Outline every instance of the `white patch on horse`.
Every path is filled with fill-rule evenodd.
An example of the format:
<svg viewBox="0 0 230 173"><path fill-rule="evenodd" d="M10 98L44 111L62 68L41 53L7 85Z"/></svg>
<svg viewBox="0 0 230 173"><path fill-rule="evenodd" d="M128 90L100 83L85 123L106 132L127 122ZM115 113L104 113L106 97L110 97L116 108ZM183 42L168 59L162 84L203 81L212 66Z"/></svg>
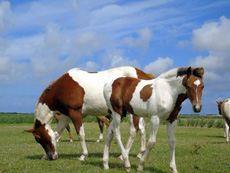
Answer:
<svg viewBox="0 0 230 173"><path fill-rule="evenodd" d="M95 73L88 73L88 72L77 69L72 69L68 71L69 74L75 82L76 81L83 88L85 92L84 101L82 108L83 117L85 115L99 116L100 115L108 115L108 108L107 108L105 100L103 96L103 88L105 84L108 80L117 78L122 76L126 76L133 77L137 78L136 70L134 68L130 67L119 67L121 68L117 68L99 72Z"/></svg>
<svg viewBox="0 0 230 173"><path fill-rule="evenodd" d="M44 103L45 104L39 103L38 103L36 107L35 114L35 118L41 122L43 124L51 124L53 117L53 111L50 110L48 106Z"/></svg>
<svg viewBox="0 0 230 173"><path fill-rule="evenodd" d="M197 87L201 84L200 80L196 80L194 83Z"/></svg>

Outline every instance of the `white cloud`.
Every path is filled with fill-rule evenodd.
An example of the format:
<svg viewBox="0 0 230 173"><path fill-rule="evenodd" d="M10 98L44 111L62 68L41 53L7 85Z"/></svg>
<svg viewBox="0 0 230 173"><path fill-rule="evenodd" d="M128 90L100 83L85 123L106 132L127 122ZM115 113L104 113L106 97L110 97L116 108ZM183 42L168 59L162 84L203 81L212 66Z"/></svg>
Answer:
<svg viewBox="0 0 230 173"><path fill-rule="evenodd" d="M90 72L94 72L98 71L99 67L99 64L96 63L92 61L88 61L83 69Z"/></svg>
<svg viewBox="0 0 230 173"><path fill-rule="evenodd" d="M23 81L27 76L26 71L27 68L27 64L25 63L19 63L12 60L8 57L0 57L0 84L10 84Z"/></svg>
<svg viewBox="0 0 230 173"><path fill-rule="evenodd" d="M145 72L155 74L153 75L158 76L162 73L165 72L171 68L172 68L174 64L174 60L168 57L165 58L159 57L158 58L156 61L150 63L144 67L144 70Z"/></svg>
<svg viewBox="0 0 230 173"><path fill-rule="evenodd" d="M10 5L11 4L7 1L2 1L4 2L0 2L0 33L4 33L7 32L10 27L11 27L12 17Z"/></svg>
<svg viewBox="0 0 230 173"><path fill-rule="evenodd" d="M189 63L193 66L203 66L205 69L205 76L207 80L215 80L223 78L230 70L230 65L229 67L230 61L230 19L226 18L227 17L222 16L218 22L210 22L205 24L200 28L193 31L193 40L192 40L194 47L195 47L200 50L207 50L209 55L205 57L199 56L197 57Z"/></svg>
<svg viewBox="0 0 230 173"><path fill-rule="evenodd" d="M218 22L210 22L205 24L200 28L193 31L193 40L192 38L193 45L197 48L201 50L216 51L224 51L229 50L230 46L230 19L224 16L222 16Z"/></svg>
<svg viewBox="0 0 230 173"><path fill-rule="evenodd" d="M152 31L148 28L147 28L140 30L138 33L139 37L135 39L132 37L125 37L123 40L124 43L130 47L135 48L136 48L142 51L146 51L149 47L150 41L152 38Z"/></svg>
<svg viewBox="0 0 230 173"><path fill-rule="evenodd" d="M134 59L135 60L131 60L128 58L124 58L124 51L120 49L113 49L111 50L107 50L105 54L103 56L103 69L113 68L121 66L131 66L135 67L140 68L140 66L138 62Z"/></svg>

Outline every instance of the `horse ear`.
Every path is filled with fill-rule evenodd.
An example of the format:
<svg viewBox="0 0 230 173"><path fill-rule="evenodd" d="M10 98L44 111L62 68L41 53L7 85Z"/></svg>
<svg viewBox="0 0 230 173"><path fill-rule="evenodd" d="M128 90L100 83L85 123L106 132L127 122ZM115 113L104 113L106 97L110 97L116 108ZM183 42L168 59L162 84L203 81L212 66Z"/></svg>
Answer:
<svg viewBox="0 0 230 173"><path fill-rule="evenodd" d="M218 103L220 102L216 101L217 104L220 104Z"/></svg>
<svg viewBox="0 0 230 173"><path fill-rule="evenodd" d="M24 130L24 132L33 133L34 131L34 129L29 129L31 130Z"/></svg>
<svg viewBox="0 0 230 173"><path fill-rule="evenodd" d="M191 65L187 70L187 80L189 78L192 73Z"/></svg>

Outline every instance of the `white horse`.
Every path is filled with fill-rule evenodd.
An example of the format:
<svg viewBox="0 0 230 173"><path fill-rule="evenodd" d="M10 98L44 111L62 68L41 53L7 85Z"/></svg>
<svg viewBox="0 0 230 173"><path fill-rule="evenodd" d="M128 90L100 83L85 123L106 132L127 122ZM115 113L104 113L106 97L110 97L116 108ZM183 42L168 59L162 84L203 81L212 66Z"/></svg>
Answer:
<svg viewBox="0 0 230 173"><path fill-rule="evenodd" d="M224 137L226 137L226 142L229 143L229 138L230 134L229 132L230 128L229 130L230 124L230 99L227 99L222 102L220 102L216 101L218 105L218 108L219 112L222 116L224 120Z"/></svg>
<svg viewBox="0 0 230 173"><path fill-rule="evenodd" d="M155 79L151 80L142 80L129 77L121 77L107 82L104 87L104 97L109 108L112 113L113 119L107 132L107 137L104 150L103 162L104 164L104 169L109 169L108 161L109 159L109 150L111 141L114 135L121 150L127 172L131 170L128 154L124 148L121 141L120 130L120 126L121 116L127 112L137 116L148 117L150 118L150 131L147 149L141 159L137 170L142 171L148 154L156 142L156 136L160 122L163 120L168 120L167 126L168 130L168 136L170 152L170 168L175 172L177 172L175 160L175 131L177 114L172 114L173 110L178 106L178 100L185 100L187 96L192 104L194 112L201 112L201 102L202 90L204 86L203 80L204 68L190 68L180 68L174 69L161 75Z"/></svg>
<svg viewBox="0 0 230 173"><path fill-rule="evenodd" d="M58 158L56 147L57 139L68 124L69 120L72 121L79 138L81 145L82 150L82 154L79 159L80 161L84 161L87 156L88 156L88 152L85 141L85 134L83 125L82 118L88 115L95 116L107 115L109 114L107 106L103 96L103 89L105 82L111 79L123 76L132 77L143 79L152 79L153 75L144 73L144 72L136 68L126 66L99 72L88 72L75 68L70 70L64 74L48 86L43 92L38 100L35 111L35 116L34 125L33 129L26 131L31 132L34 136L36 141L41 144L46 153L43 157L43 159L47 159L54 160ZM51 123L54 115L56 111L60 112L62 115L58 124L55 132L54 133L51 127Z"/></svg>

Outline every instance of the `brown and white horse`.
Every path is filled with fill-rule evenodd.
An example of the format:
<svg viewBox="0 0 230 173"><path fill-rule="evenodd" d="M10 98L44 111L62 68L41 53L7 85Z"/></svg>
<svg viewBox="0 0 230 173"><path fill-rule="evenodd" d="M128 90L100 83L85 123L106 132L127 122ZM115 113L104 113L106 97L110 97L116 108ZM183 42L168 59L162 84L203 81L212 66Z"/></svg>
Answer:
<svg viewBox="0 0 230 173"><path fill-rule="evenodd" d="M229 136L230 136L229 132L230 128L229 130L230 124L230 99L227 99L221 102L216 101L218 105L218 108L219 112L222 116L224 120L224 129L225 135L224 135L226 138L226 142L229 143Z"/></svg>
<svg viewBox="0 0 230 173"><path fill-rule="evenodd" d="M127 67L121 67L99 72L93 73L86 72L76 68L70 70L64 74L48 86L43 92L40 97L36 106L35 113L35 118L34 125L33 129L26 131L31 132L34 136L36 141L41 144L44 149L46 153L43 157L43 159L49 159L53 160L58 158L56 147L56 140L59 136L60 132L64 130L68 123L70 118L71 119L76 130L78 136L80 140L82 150L82 154L79 159L80 161L84 161L88 154L88 152L85 141L85 134L82 119L84 116L91 115L91 116L108 115L108 108L104 99L103 94L103 88L106 82L111 79L123 76L139 78L140 79L151 79L151 76L138 69L131 67L125 66ZM58 124L55 132L51 129L51 124L54 114L57 110L62 114L67 116L62 116Z"/></svg>
<svg viewBox="0 0 230 173"><path fill-rule="evenodd" d="M203 80L204 68L178 68L169 71L152 80L144 80L128 77L121 77L107 82L104 87L104 96L108 107L112 114L113 119L107 132L107 137L104 150L103 162L105 169L109 169L108 161L109 159L109 150L111 141L114 135L121 150L127 172L131 170L131 168L128 155L121 142L120 129L120 125L121 117L128 112L134 115L150 118L150 133L147 148L144 154L141 158L138 170L143 171L143 166L148 154L156 142L156 136L160 122L163 120L168 120L167 124L168 134L168 142L170 150L170 168L175 172L177 172L175 160L175 137L176 117L181 107L181 103L188 97L192 105L194 112L201 112L201 102L202 90L204 86Z"/></svg>

